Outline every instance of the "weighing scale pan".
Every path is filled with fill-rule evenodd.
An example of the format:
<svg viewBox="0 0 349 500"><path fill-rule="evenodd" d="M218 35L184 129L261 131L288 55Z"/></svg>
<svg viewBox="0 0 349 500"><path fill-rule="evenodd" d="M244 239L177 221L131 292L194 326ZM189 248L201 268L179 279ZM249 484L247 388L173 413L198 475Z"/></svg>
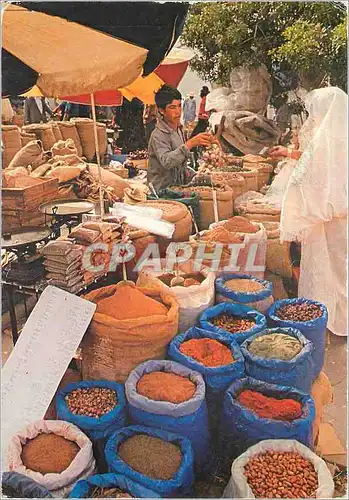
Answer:
<svg viewBox="0 0 349 500"><path fill-rule="evenodd" d="M22 228L24 229L17 230L10 233L6 233L2 234L1 241L1 247L4 249L13 249L38 243L49 238L52 231L48 228Z"/></svg>
<svg viewBox="0 0 349 500"><path fill-rule="evenodd" d="M58 200L54 200L40 205L39 209L41 213L52 216L65 216L80 215L91 212L94 208L94 204L86 200L78 200L60 199Z"/></svg>

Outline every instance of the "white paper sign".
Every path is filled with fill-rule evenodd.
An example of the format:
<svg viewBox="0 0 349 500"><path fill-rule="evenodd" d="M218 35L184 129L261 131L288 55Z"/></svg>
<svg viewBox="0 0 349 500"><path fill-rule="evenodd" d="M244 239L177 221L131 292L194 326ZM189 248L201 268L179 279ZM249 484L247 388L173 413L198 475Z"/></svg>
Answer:
<svg viewBox="0 0 349 500"><path fill-rule="evenodd" d="M96 309L97 305L53 286L47 286L29 317L13 350L2 370L2 395L1 399L2 407L1 421L2 433L2 452L6 450L9 439L17 432L32 422L43 418L62 378L79 345Z"/></svg>

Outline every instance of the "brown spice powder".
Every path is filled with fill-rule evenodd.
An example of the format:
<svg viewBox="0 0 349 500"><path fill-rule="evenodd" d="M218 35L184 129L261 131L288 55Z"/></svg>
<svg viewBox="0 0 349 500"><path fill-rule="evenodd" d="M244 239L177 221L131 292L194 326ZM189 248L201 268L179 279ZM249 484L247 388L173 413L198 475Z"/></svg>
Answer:
<svg viewBox="0 0 349 500"><path fill-rule="evenodd" d="M133 436L121 443L117 452L121 459L127 463L132 469L153 479L168 480L172 478L179 468L182 460L182 454L178 446L158 438L142 434Z"/></svg>
<svg viewBox="0 0 349 500"><path fill-rule="evenodd" d="M22 448L21 460L26 468L42 474L55 473L60 473L67 469L80 450L80 448L76 443L56 434L51 433L47 434L42 433L27 442Z"/></svg>
<svg viewBox="0 0 349 500"><path fill-rule="evenodd" d="M177 404L182 403L192 398L196 391L196 385L187 378L176 374L158 371L155 371L151 373L143 375L139 380L137 384L137 392L151 400L160 401L166 401Z"/></svg>

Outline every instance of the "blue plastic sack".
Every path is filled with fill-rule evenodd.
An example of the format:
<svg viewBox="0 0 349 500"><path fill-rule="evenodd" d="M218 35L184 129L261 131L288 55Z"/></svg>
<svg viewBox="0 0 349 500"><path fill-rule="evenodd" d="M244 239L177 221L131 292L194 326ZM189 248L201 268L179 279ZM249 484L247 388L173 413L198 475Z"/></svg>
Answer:
<svg viewBox="0 0 349 500"><path fill-rule="evenodd" d="M2 493L10 498L53 498L53 495L45 488L41 485L24 475L14 472L4 472L2 475Z"/></svg>
<svg viewBox="0 0 349 500"><path fill-rule="evenodd" d="M125 390L131 423L158 428L184 436L190 439L194 452L195 463L199 471L208 464L210 457L210 441L207 406L205 398L205 384L201 375L197 372L174 361L162 360L149 360L136 367L130 374L125 384ZM137 384L142 376L155 371L161 371L173 373L189 378L196 385L197 389L193 397L187 401L177 404L164 401L151 400L137 392Z"/></svg>
<svg viewBox="0 0 349 500"><path fill-rule="evenodd" d="M265 329L266 327L266 319L263 314L246 306L238 304L222 303L207 309L207 310L202 313L199 319L200 327L207 330L222 334L228 335L239 344L241 344L248 338ZM245 319L250 319L255 321L255 326L254 326L248 330L232 334L223 329L216 326L209 320L221 315L233 315L241 317Z"/></svg>
<svg viewBox="0 0 349 500"><path fill-rule="evenodd" d="M77 482L69 496L69 498L91 498L91 494L94 488L98 487L103 488L119 488L123 491L128 492L133 498L160 498L159 494L143 486L124 476L111 473L106 474L93 475L86 480L81 480Z"/></svg>
<svg viewBox="0 0 349 500"><path fill-rule="evenodd" d="M70 422L78 427L90 437L93 441L109 437L115 431L125 426L126 418L126 403L123 385L112 381L102 380L98 381L87 381L72 383L64 387L56 396L56 408L58 419ZM99 418L92 417L73 414L69 409L65 400L66 396L76 389L95 388L94 387L111 389L117 392L117 406L111 411Z"/></svg>
<svg viewBox="0 0 349 500"><path fill-rule="evenodd" d="M274 329L267 329L246 340L241 346L241 350L245 360L245 364L246 374L251 377L272 384L277 384L292 387L310 394L314 373L314 366L312 357L313 347L312 343L303 336L299 330L292 328L276 328ZM259 337L275 333L280 333L291 336L297 339L303 346L302 350L293 359L289 360L272 359L258 356L251 353L248 349L252 341Z"/></svg>
<svg viewBox="0 0 349 500"><path fill-rule="evenodd" d="M293 299L288 299L277 301L270 307L266 313L268 324L272 327L280 326L281 327L290 327L298 329L306 338L312 342L313 346L313 353L312 355L314 363L314 378L317 378L321 371L324 363L326 340L326 328L328 320L328 312L325 305L309 299L303 298L297 298ZM322 311L322 316L313 320L305 322L282 320L276 315L276 311L282 307L291 304L296 304L303 303L306 302L319 306Z"/></svg>
<svg viewBox="0 0 349 500"><path fill-rule="evenodd" d="M239 303L249 307L257 309L261 312L264 313L273 302L273 286L271 282L257 278L248 274L226 274L216 279L215 283L217 302L228 302ZM254 292L240 292L234 291L225 286L225 282L233 279L248 279L256 282L260 284L264 287L262 290Z"/></svg>
<svg viewBox="0 0 349 500"><path fill-rule="evenodd" d="M225 393L220 429L220 446L222 455L230 459L239 455L245 451L251 446L265 439L294 439L313 449L312 434L313 422L315 418L315 404L311 396L291 387L269 384L246 376L246 378L234 381ZM243 390L251 390L262 393L266 396L282 399L290 398L300 402L302 406L302 417L291 422L259 417L256 413L241 405L236 399Z"/></svg>
<svg viewBox="0 0 349 500"><path fill-rule="evenodd" d="M192 446L190 440L180 435L167 432L163 430L142 426L128 426L114 433L108 440L105 451L106 458L110 472L113 472L127 477L153 491L157 492L163 497L178 497L187 496L192 493L194 481L194 455ZM134 470L118 456L117 451L122 442L137 434L144 434L170 442L176 445L180 448L182 455L182 461L179 468L171 480L160 480L151 478Z"/></svg>

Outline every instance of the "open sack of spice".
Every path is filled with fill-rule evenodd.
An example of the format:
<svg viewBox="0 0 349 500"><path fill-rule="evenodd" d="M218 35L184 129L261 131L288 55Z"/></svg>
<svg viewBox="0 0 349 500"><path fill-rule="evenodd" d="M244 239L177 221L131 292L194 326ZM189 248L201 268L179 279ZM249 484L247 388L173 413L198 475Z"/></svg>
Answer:
<svg viewBox="0 0 349 500"><path fill-rule="evenodd" d="M23 474L32 479L48 490L55 497L62 498L70 492L77 481L88 477L95 472L95 461L92 449L92 443L86 435L75 425L62 421L41 420L31 424L11 438L7 453L9 470Z"/></svg>
<svg viewBox="0 0 349 500"><path fill-rule="evenodd" d="M219 436L219 446L222 457L230 458L244 452L249 447L264 439L294 439L308 446L312 447L312 432L315 415L315 405L311 396L296 389L279 385L269 384L246 376L246 378L234 381L227 390L224 397Z"/></svg>
<svg viewBox="0 0 349 500"><path fill-rule="evenodd" d="M111 473L106 474L99 474L92 476L86 480L82 480L77 483L68 498L160 498L160 494L147 488L124 476Z"/></svg>
<svg viewBox="0 0 349 500"><path fill-rule="evenodd" d="M194 272L193 260L186 263L185 269L181 270L169 272L155 271L153 267L146 267L138 274L137 286L162 290L175 295L179 305L179 332L183 332L197 323L199 317L202 312L214 304L214 285L215 275L214 273L204 269L200 272ZM161 262L163 270L165 268L165 260Z"/></svg>
<svg viewBox="0 0 349 500"><path fill-rule="evenodd" d="M163 497L180 497L191 496L194 480L194 457L192 445L189 439L181 435L151 427L134 425L122 429L113 434L106 444L105 454L108 465L110 471L124 476L137 482L145 487L157 492Z"/></svg>
<svg viewBox="0 0 349 500"><path fill-rule="evenodd" d="M130 418L132 423L152 427L177 433L190 439L194 453L194 460L197 472L202 472L203 468L208 466L211 452L207 408L205 397L205 384L201 374L174 361L162 360L152 360L141 364L131 372L125 384L125 388Z"/></svg>
<svg viewBox="0 0 349 500"><path fill-rule="evenodd" d="M238 215L242 215L250 220L261 222L267 221L274 222L279 222L281 213L281 205L273 200L271 200L261 193L254 191L249 191L234 200L234 210Z"/></svg>
<svg viewBox="0 0 349 500"><path fill-rule="evenodd" d="M173 294L148 288L138 288L131 282L121 282L116 285L101 288L88 293L84 298L98 304L92 321L82 343L82 370L84 379L104 379L124 382L133 368L145 361L151 359L162 359L165 355L168 344L178 330L178 304Z"/></svg>
<svg viewBox="0 0 349 500"><path fill-rule="evenodd" d="M258 222L253 222L242 216L235 216L226 220L211 224L210 229L221 227L241 237L244 247L239 250L237 261L237 265L239 268L239 273L246 273L262 279L264 278L264 273L266 264L267 252L267 235L264 226Z"/></svg>
<svg viewBox="0 0 349 500"><path fill-rule="evenodd" d="M226 274L216 279L215 287L216 289L216 302L218 303L225 302L242 304L264 313L270 306L274 302L273 297L273 290L272 283L268 281L259 279L247 274L242 274Z"/></svg>
<svg viewBox="0 0 349 500"><path fill-rule="evenodd" d="M231 477L224 493L224 498L321 498L325 499L333 498L334 490L334 484L331 473L324 461L307 447L295 440L290 439L266 439L251 447L234 461L231 468Z"/></svg>

